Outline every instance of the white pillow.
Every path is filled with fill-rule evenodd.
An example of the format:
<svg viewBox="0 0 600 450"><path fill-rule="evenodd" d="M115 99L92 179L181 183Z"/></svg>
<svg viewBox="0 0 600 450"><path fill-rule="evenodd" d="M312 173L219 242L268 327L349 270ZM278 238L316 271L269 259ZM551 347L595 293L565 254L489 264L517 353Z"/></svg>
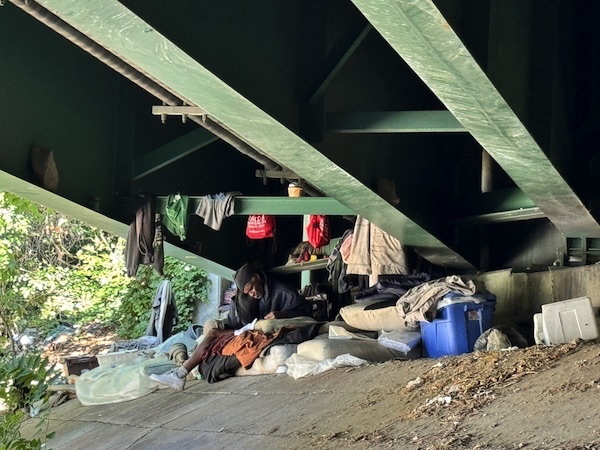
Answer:
<svg viewBox="0 0 600 450"><path fill-rule="evenodd" d="M407 359L404 354L395 350L387 348L377 342L377 340L349 339L336 339L318 338L298 344L297 354L319 361L327 359L332 359L340 355L348 353L355 357L363 359L370 362L380 362L398 358Z"/></svg>
<svg viewBox="0 0 600 450"><path fill-rule="evenodd" d="M375 309L364 309L382 301L380 300L373 300L353 304L340 308L340 314L347 324L358 329L370 331L378 331L383 330L388 331L400 329L406 329L404 322L398 315L398 311L396 305L392 306Z"/></svg>
<svg viewBox="0 0 600 450"><path fill-rule="evenodd" d="M319 334L329 334L330 327L334 326L341 327L350 332L357 333L364 333L369 330L364 330L356 328L352 326L341 320L337 321L333 321L327 322L322 325L319 330ZM377 333L373 331L366 333L369 337L375 338L379 337Z"/></svg>

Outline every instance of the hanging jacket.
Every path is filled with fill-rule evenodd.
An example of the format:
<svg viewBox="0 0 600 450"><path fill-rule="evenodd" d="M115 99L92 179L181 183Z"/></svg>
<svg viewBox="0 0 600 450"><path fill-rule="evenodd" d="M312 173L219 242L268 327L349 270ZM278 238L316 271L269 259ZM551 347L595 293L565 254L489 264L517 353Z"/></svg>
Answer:
<svg viewBox="0 0 600 450"><path fill-rule="evenodd" d="M170 280L162 280L159 285L152 303L151 316L146 330L145 335L150 336L157 336L159 344L171 336L173 328L176 323L178 316L178 311L176 305L176 301Z"/></svg>
<svg viewBox="0 0 600 450"><path fill-rule="evenodd" d="M326 269L328 272L328 280L332 287L333 294L343 293L346 292L350 289L350 285L348 281L347 270L347 265L344 261L340 249L344 242L351 237L353 230L349 229L343 233L341 238L332 250L327 262Z"/></svg>
<svg viewBox="0 0 600 450"><path fill-rule="evenodd" d="M155 195L143 195L139 197L143 203L137 209L134 220L130 224L126 245L125 256L126 261L127 275L131 277L135 277L140 264L145 265L152 265L155 270L159 275L163 275L164 260L163 241L160 219L160 215L155 214Z"/></svg>

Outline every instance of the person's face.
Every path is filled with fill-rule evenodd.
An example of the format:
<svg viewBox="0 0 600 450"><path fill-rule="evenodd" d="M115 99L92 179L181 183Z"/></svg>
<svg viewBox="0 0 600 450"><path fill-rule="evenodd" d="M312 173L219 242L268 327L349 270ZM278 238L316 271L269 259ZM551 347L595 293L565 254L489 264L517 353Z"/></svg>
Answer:
<svg viewBox="0 0 600 450"><path fill-rule="evenodd" d="M244 285L243 289L243 293L248 295L253 298L258 299L262 298L264 291L264 286L261 279L257 276L253 276L249 282Z"/></svg>

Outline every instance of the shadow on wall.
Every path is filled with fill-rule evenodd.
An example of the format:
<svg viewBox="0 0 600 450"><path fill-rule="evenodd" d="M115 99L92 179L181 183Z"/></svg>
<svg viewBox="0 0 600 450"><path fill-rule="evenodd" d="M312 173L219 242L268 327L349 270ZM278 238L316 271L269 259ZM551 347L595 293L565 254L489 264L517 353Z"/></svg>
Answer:
<svg viewBox="0 0 600 450"><path fill-rule="evenodd" d="M581 267L553 268L542 272L526 273L514 273L512 269L508 269L480 274L470 277L473 281L483 283L486 289L496 295L497 301L494 317L494 325L504 324L516 328L533 345L533 315L541 312L542 305L579 297L588 296L591 300L592 306L596 308L600 306L600 265L590 265Z"/></svg>

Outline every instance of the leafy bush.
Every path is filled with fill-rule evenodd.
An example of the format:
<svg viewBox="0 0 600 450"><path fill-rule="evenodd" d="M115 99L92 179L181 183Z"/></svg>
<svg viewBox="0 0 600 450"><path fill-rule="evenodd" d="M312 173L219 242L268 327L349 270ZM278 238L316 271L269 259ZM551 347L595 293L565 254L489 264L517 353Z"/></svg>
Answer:
<svg viewBox="0 0 600 450"><path fill-rule="evenodd" d="M116 314L116 318L120 324L118 333L120 337L127 339L137 338L143 335L146 330L151 314L151 305L162 278L155 273L150 266L141 266L138 271L137 276L130 284L127 292L123 298L119 309ZM207 302L209 286L208 275L205 271L170 257L165 257L164 278L171 281L179 316L178 322L174 328L173 334L186 329L192 324L194 308L197 302Z"/></svg>
<svg viewBox="0 0 600 450"><path fill-rule="evenodd" d="M127 339L140 337L145 332L150 315L151 303L161 279L149 266L140 266L136 279L127 277L124 258L125 240L89 226L11 194L0 191L0 355L10 344L12 353L16 353L13 337L26 328L36 328L42 335L54 330L61 320L75 324L95 321L119 326L120 337ZM179 320L173 332L185 330L192 322L194 306L198 302L206 301L208 293L208 277L206 272L169 257L165 257L164 277L171 280L179 313Z"/></svg>
<svg viewBox="0 0 600 450"><path fill-rule="evenodd" d="M48 401L50 394L47 387L59 376L59 372L50 365L48 359L34 354L25 354L18 357L0 360L0 397L9 411L0 417L0 449L15 449L36 450L42 448L42 439L38 438L30 439L21 436L21 424L25 414L37 415L42 404ZM42 417L39 425L47 424L48 417ZM44 441L51 438L52 434L45 435Z"/></svg>
<svg viewBox="0 0 600 450"><path fill-rule="evenodd" d="M43 334L56 327L60 319L75 323L96 320L110 322L130 281L125 277L124 258L124 240L42 207L12 194L0 191L0 334L4 336L0 353L9 344L14 355L17 351L12 338L25 328L33 327Z"/></svg>
<svg viewBox="0 0 600 450"><path fill-rule="evenodd" d="M0 397L4 402L9 411L16 411L20 409L26 409L41 401L47 400L49 396L48 386L61 374L50 365L47 358L43 358L38 354L22 354L22 355L1 361L0 364Z"/></svg>
<svg viewBox="0 0 600 450"><path fill-rule="evenodd" d="M20 430L24 414L20 411L0 416L0 449L41 450L43 447L41 438L28 439L22 436ZM46 438L50 439L54 435L47 435Z"/></svg>
<svg viewBox="0 0 600 450"><path fill-rule="evenodd" d="M87 245L77 251L78 264L72 268L56 267L48 267L44 272L39 274L35 282L36 289L45 293L45 299L39 315L40 319L46 322L59 319L77 323L87 323L91 321L98 321L104 323L114 323L114 312L119 308L122 298L126 295L132 280L125 276L125 271L123 255L124 249L124 240L100 235L95 238L96 242L92 245Z"/></svg>

